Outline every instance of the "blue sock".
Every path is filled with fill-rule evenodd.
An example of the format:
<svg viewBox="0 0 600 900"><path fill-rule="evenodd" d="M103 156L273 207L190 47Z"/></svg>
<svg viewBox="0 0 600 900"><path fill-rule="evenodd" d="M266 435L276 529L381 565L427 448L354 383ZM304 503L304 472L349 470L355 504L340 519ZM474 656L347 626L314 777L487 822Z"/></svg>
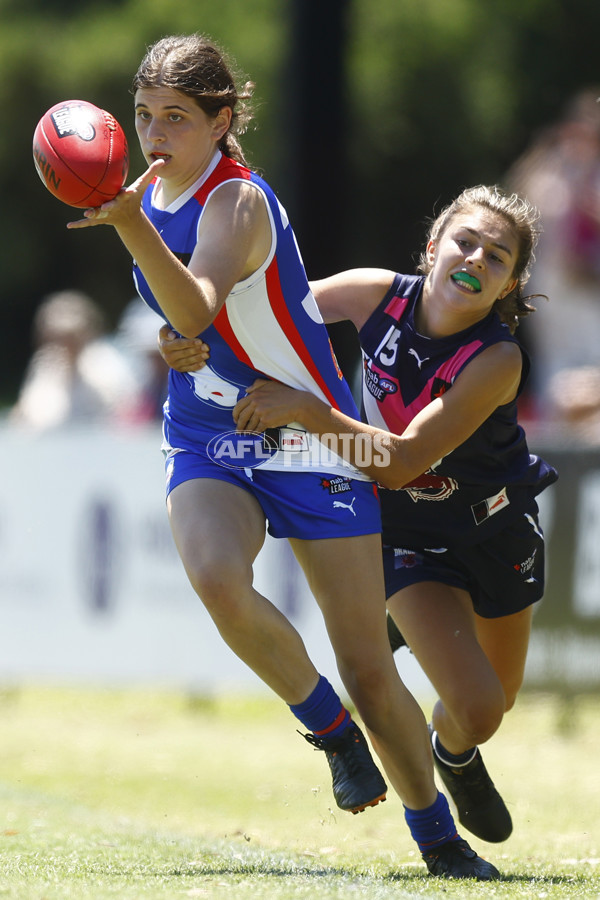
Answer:
<svg viewBox="0 0 600 900"><path fill-rule="evenodd" d="M435 802L430 807L420 810L415 810L405 807L405 818L413 838L417 843L421 853L425 853L433 847L459 838L453 818L446 797L438 791L438 796Z"/></svg>
<svg viewBox="0 0 600 900"><path fill-rule="evenodd" d="M304 702L289 707L292 712L302 723L309 730L319 737L327 739L339 736L348 726L351 722L350 713L346 710L334 689L324 676L320 676L319 681L315 689Z"/></svg>

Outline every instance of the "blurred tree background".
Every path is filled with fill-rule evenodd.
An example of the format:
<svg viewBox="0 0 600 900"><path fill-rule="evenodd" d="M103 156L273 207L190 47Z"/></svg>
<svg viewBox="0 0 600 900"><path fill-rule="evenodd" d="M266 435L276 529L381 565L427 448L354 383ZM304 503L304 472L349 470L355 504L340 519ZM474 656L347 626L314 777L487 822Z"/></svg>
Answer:
<svg viewBox="0 0 600 900"><path fill-rule="evenodd" d="M176 0L0 0L0 101L6 123L0 134L1 227L0 292L4 325L0 339L0 407L13 403L31 349L30 325L36 307L48 292L73 286L86 291L104 307L111 327L134 293L127 254L111 229L68 233L64 225L79 214L63 206L42 187L33 167L31 144L35 124L47 108L64 99L86 99L111 111L123 125L132 148L131 180L144 169L134 132L130 81L147 45L166 33L200 31L210 35L235 57L241 72L256 82L256 127L244 140L251 160L266 175L292 216L310 278L364 264L412 271L427 218L466 184L501 182L507 170L539 130L560 116L573 93L600 80L597 39L600 29L600 4L589 0L371 0ZM342 329L333 338L343 359L349 337Z"/></svg>

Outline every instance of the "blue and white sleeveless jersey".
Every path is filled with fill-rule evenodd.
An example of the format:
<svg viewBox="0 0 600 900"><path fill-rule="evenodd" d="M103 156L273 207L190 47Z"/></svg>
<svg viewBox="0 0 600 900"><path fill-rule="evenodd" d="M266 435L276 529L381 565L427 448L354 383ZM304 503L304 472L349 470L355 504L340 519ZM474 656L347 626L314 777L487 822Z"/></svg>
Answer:
<svg viewBox="0 0 600 900"><path fill-rule="evenodd" d="M453 547L481 541L495 533L517 516L530 509L533 498L557 478L557 472L541 458L529 453L524 431L517 421L517 400L497 408L466 441L409 484L396 491L381 489L380 494L385 542L396 546L411 547L423 537L429 547ZM438 340L424 336L416 330L414 319L415 306L422 294L424 277L397 274L385 297L360 330L359 337L363 354L363 408L368 423L400 435L416 415L434 399L450 389L464 368L485 349L501 341L518 342L494 311L481 321L459 333ZM529 369L529 359L522 349L523 373L519 389L521 394Z"/></svg>
<svg viewBox="0 0 600 900"><path fill-rule="evenodd" d="M143 199L144 210L174 254L187 266L196 245L199 222L208 199L223 183L239 179L250 182L263 194L271 223L272 241L267 260L252 276L236 285L212 324L199 335L211 348L207 366L193 373L169 372L169 394L164 411L164 432L166 448L204 453L223 435L233 435L235 428L232 416L233 407L245 394L245 389L259 377L273 379L312 393L330 405L357 419L359 414L337 363L328 334L310 288L294 234L284 210L271 188L258 174L217 152L206 173L165 211L153 206L155 184L150 185ZM316 469L363 480L368 479L295 423L278 431L275 445L272 440L266 448L266 459L247 463L275 470ZM140 269L134 263L134 277L138 291L147 304L168 321L151 292Z"/></svg>

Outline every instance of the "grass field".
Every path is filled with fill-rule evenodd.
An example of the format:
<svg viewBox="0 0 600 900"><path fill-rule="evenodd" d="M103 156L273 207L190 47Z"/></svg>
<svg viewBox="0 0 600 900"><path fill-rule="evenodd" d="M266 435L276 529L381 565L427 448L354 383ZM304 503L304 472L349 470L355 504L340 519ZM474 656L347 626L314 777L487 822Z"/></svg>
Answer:
<svg viewBox="0 0 600 900"><path fill-rule="evenodd" d="M355 817L333 807L326 760L295 733L295 720L278 701L264 698L191 698L179 693L20 687L0 693L2 728L0 759L0 897L27 900L104 900L154 900L160 898L253 898L338 900L356 897L378 900L413 898L600 898L600 697L587 697L565 706L552 696L524 695L484 755L516 822L514 835L503 845L490 845L473 838L472 845L501 869L504 880L491 884L441 881L428 877L404 823L400 800L391 793L386 803Z"/></svg>

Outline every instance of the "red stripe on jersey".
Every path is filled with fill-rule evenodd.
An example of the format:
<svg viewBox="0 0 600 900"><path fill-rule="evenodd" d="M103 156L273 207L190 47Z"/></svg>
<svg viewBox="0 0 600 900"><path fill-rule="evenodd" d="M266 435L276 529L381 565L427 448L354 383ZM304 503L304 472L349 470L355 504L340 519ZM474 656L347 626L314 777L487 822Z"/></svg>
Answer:
<svg viewBox="0 0 600 900"><path fill-rule="evenodd" d="M203 206L206 202L208 195L220 184L227 180L236 179L250 180L251 176L251 171L227 157L223 155L214 171L203 185L198 190L194 196L198 203Z"/></svg>
<svg viewBox="0 0 600 900"><path fill-rule="evenodd" d="M339 405L329 390L326 382L321 375L316 364L299 333L297 328L283 297L276 258L274 258L265 274L267 292L272 310L279 325L290 341L296 353L314 380L319 386L333 408L339 409Z"/></svg>
<svg viewBox="0 0 600 900"><path fill-rule="evenodd" d="M214 171L199 189L194 196L197 202L203 207L206 202L208 195L220 184L233 178L248 180L252 177L249 169L237 163L226 156L222 156ZM231 326L225 304L213 321L214 326L232 351L240 361L257 371L243 347L237 338Z"/></svg>
<svg viewBox="0 0 600 900"><path fill-rule="evenodd" d="M243 347L237 338L232 328L225 305L223 305L221 309L213 321L213 325L235 355L240 361L257 371Z"/></svg>

